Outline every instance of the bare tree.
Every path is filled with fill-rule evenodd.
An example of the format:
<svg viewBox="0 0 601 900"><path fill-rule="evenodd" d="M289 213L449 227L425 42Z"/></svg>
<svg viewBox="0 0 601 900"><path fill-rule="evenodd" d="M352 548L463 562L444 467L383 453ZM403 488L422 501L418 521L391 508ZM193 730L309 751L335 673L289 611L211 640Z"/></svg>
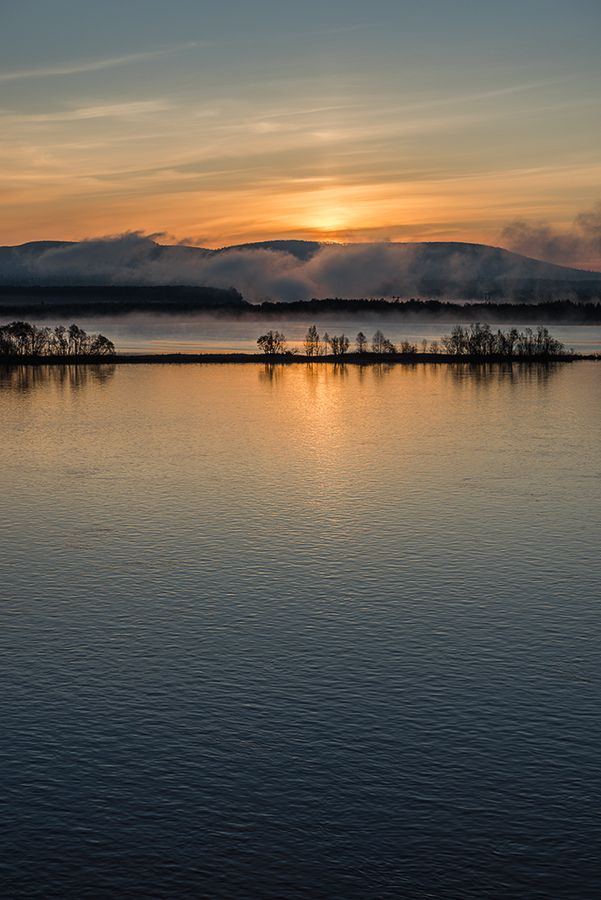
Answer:
<svg viewBox="0 0 601 900"><path fill-rule="evenodd" d="M53 345L57 354L60 355L66 355L68 352L69 341L68 340L67 331L64 325L57 325L54 329L52 340Z"/></svg>
<svg viewBox="0 0 601 900"><path fill-rule="evenodd" d="M81 355L85 352L87 340L86 332L75 324L70 325L68 330L69 352L73 355Z"/></svg>
<svg viewBox="0 0 601 900"><path fill-rule="evenodd" d="M112 341L111 341L102 334L92 336L89 351L91 355L99 355L97 356L111 355L115 353L115 347Z"/></svg>
<svg viewBox="0 0 601 900"><path fill-rule="evenodd" d="M476 323L464 328L460 324L454 327L450 335L446 335L441 338L442 344L446 352L455 356L467 356L487 358L494 357L508 359L512 358L545 359L565 353L564 345L552 337L544 326L538 326L536 334L528 327L519 333L515 328L505 332L500 330L494 333L488 324Z"/></svg>
<svg viewBox="0 0 601 900"><path fill-rule="evenodd" d="M319 334L315 325L311 325L308 330L305 337L304 342L305 355L310 356L310 357L320 355L321 346Z"/></svg>
<svg viewBox="0 0 601 900"><path fill-rule="evenodd" d="M277 331L270 330L265 334L261 336L257 339L257 344L263 353L268 356L284 355L287 351L286 342L286 338L284 334Z"/></svg>
<svg viewBox="0 0 601 900"><path fill-rule="evenodd" d="M374 334L372 340L372 351L378 354L382 354L386 352L386 347L387 339L379 328Z"/></svg>
<svg viewBox="0 0 601 900"><path fill-rule="evenodd" d="M378 329L374 334L372 340L372 352L379 354L393 354L397 352L396 346Z"/></svg>
<svg viewBox="0 0 601 900"><path fill-rule="evenodd" d="M366 336L361 330L356 337L356 348L358 353L363 354L368 351L368 341Z"/></svg>
<svg viewBox="0 0 601 900"><path fill-rule="evenodd" d="M339 357L345 355L348 351L350 344L349 338L342 334L343 335L327 337L333 355Z"/></svg>
<svg viewBox="0 0 601 900"><path fill-rule="evenodd" d="M115 352L114 344L103 335L90 335L73 323L68 329L61 325L54 328L36 326L26 322L16 321L0 327L0 354L7 356L28 356L33 358L48 356L72 356L109 355Z"/></svg>

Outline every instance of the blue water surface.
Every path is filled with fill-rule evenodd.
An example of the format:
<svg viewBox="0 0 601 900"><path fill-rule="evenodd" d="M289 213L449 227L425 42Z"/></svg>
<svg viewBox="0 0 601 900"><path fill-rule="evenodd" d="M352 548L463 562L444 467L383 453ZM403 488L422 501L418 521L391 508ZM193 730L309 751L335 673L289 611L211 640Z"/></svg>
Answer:
<svg viewBox="0 0 601 900"><path fill-rule="evenodd" d="M1 832L0 894L8 898L598 898L601 893L600 673L601 603L601 365L582 362L552 366L403 366L389 367L139 366L6 369L0 375L0 520Z"/></svg>

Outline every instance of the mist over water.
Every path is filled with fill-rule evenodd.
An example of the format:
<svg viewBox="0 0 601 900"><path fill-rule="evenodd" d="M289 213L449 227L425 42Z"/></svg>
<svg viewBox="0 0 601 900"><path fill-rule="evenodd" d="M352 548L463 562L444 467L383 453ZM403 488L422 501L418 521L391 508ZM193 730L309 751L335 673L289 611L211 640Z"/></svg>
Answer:
<svg viewBox="0 0 601 900"><path fill-rule="evenodd" d="M257 337L272 328L282 331L288 339L289 346L301 349L306 331L313 321L306 318L287 315L266 318L245 316L241 318L203 314L167 314L133 313L119 316L88 316L76 314L62 321L68 325L72 318L89 333L103 333L115 343L118 352L146 353L257 352ZM353 342L360 329L369 337L379 328L396 344L406 339L419 345L422 340L433 341L450 332L455 322L421 322L389 317L354 315L322 315L314 319L321 334L327 331L331 334L345 333ZM568 325L549 325L551 333L569 348L584 353L601 352L601 325L572 326ZM55 325L58 317L50 313L46 318L27 316L28 320L40 325ZM505 329L513 326L505 324L491 326ZM525 323L520 323L516 328L523 329Z"/></svg>
<svg viewBox="0 0 601 900"><path fill-rule="evenodd" d="M597 898L598 888L600 638L601 382L597 363L543 366L115 366L0 369L0 470L2 478L0 649L1 784L6 820L0 839L0 887L3 895L52 898L166 897L367 898Z"/></svg>
<svg viewBox="0 0 601 900"><path fill-rule="evenodd" d="M256 244L225 247L218 251L182 245L161 245L145 234L133 232L111 237L95 238L74 243L42 242L13 247L0 247L0 285L28 285L207 286L224 289L236 288L251 303L269 299L284 302L329 297L443 297L447 299L484 299L489 293L507 299L572 298L579 287L598 297L600 280L592 274L521 256L497 247L459 242L385 242L342 244L278 240ZM526 241L527 224L518 222L509 232L510 242Z"/></svg>

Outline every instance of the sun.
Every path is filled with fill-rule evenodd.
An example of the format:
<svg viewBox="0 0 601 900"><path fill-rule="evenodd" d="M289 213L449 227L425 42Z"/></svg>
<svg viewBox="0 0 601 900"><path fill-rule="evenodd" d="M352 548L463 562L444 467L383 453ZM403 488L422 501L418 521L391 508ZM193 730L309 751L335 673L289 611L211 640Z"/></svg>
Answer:
<svg viewBox="0 0 601 900"><path fill-rule="evenodd" d="M345 227L347 222L346 216L339 210L333 209L329 209L319 212L314 218L311 224L314 229L325 231L335 231Z"/></svg>

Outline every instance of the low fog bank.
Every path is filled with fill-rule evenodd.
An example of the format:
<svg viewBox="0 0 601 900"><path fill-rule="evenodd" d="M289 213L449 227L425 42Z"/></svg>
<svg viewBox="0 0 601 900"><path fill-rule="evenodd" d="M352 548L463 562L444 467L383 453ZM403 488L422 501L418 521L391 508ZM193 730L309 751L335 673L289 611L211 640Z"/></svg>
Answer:
<svg viewBox="0 0 601 900"><path fill-rule="evenodd" d="M220 353L237 352L254 353L257 349L257 338L268 329L276 329L284 334L290 347L301 350L308 327L315 322L320 333L345 334L353 341L360 330L370 339L379 328L397 345L406 340L419 344L424 340L431 342L439 339L459 321L466 323L476 320L468 312L461 320L445 317L428 320L371 314L348 314L324 311L322 315L312 317L281 311L278 317L275 312L267 319L257 310L241 316L222 315L214 313L132 313L115 316L92 314L77 314L77 323L88 332L102 332L113 341L119 353ZM553 324L552 333L569 347L583 353L601 352L601 310L596 324L583 325L566 323ZM545 322L530 308L530 318L525 315L529 308L524 308L524 318L497 320L499 328L534 326ZM53 311L43 315L27 317L39 326L54 326L58 320L70 325L70 319L57 317ZM480 315L479 321L487 321Z"/></svg>
<svg viewBox="0 0 601 900"><path fill-rule="evenodd" d="M552 300L541 302L501 302L377 299L346 300L338 298L306 301L247 303L237 291L199 287L72 287L25 287L13 288L0 285L0 317L25 318L50 316L68 318L86 316L120 319L135 313L152 318L211 317L228 322L247 321L258 323L277 320L307 323L329 319L381 323L467 323L475 321L493 324L517 323L593 325L601 323L601 302L590 301Z"/></svg>
<svg viewBox="0 0 601 900"><path fill-rule="evenodd" d="M566 266L590 267L590 260L601 260L601 201L578 214L570 227L562 229L554 227L544 222L532 222L524 220L516 220L508 224L502 231L501 238L503 245L521 254L539 259L551 260Z"/></svg>
<svg viewBox="0 0 601 900"><path fill-rule="evenodd" d="M441 297L459 300L509 299L530 301L555 297L585 299L601 298L601 275L538 261L498 248L475 244L444 243L321 245L282 241L211 251L193 247L160 245L144 234L132 233L119 236L72 243L44 242L0 249L0 285L127 286L194 286L236 290L252 304L268 300L287 302L328 297Z"/></svg>

